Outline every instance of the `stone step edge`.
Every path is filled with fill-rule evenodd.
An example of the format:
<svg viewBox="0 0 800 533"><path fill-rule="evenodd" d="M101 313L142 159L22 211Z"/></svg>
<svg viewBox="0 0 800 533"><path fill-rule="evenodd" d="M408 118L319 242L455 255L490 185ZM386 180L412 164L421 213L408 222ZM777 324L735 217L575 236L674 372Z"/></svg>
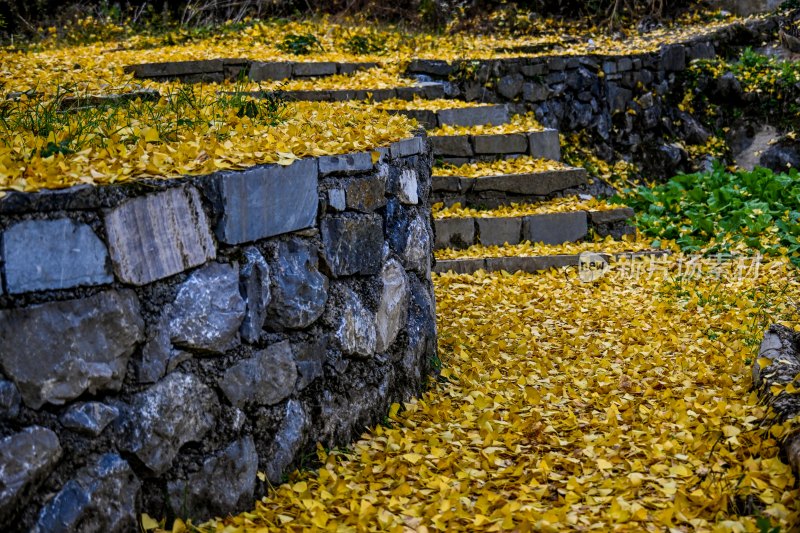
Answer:
<svg viewBox="0 0 800 533"><path fill-rule="evenodd" d="M380 63L374 62L305 62L283 61L261 61L244 58L225 58L221 59L176 61L134 64L123 67L124 73L132 73L137 79L185 79L189 81L196 81L232 80L236 79L243 73L252 81L278 81L290 79L322 77L340 74L347 74L378 67Z"/></svg>
<svg viewBox="0 0 800 533"><path fill-rule="evenodd" d="M492 134L470 134L439 136L433 135L429 137L433 146L434 157L439 157L452 159L488 156L525 155L557 161L561 161L561 153L559 133L554 129L546 128L541 130L524 132Z"/></svg>
<svg viewBox="0 0 800 533"><path fill-rule="evenodd" d="M470 127L486 125L497 126L507 124L510 120L508 106L504 104L488 104L479 106L465 107L453 107L434 110L424 109L397 109L385 108L384 110L391 114L400 114L417 120L421 126L427 129L433 129L444 126L465 127Z"/></svg>
<svg viewBox="0 0 800 533"><path fill-rule="evenodd" d="M480 270L491 272L505 271L511 273L517 272L536 273L556 268L577 267L580 261L581 254L557 254L555 255L525 256L474 258L469 258L450 260L437 260L432 270L435 273L472 274ZM623 252L611 254L599 252L595 252L608 262L617 261L622 258L659 257L671 255L671 251L663 250L648 250L637 252Z"/></svg>
<svg viewBox="0 0 800 533"><path fill-rule="evenodd" d="M462 248L477 244L490 246L507 244L514 245L525 241L538 242L553 245L580 241L588 237L590 228L602 236L611 235L617 238L633 232L634 228L624 223L635 216L633 209L626 207L616 209L594 211L580 210L509 217L468 217L434 218L435 236L435 249ZM618 227L624 224L624 228Z"/></svg>
<svg viewBox="0 0 800 533"><path fill-rule="evenodd" d="M444 87L441 83L424 82L412 86L380 89L338 89L257 91L235 92L221 92L221 94L235 94L257 98L273 97L276 93L281 95L288 100L314 102L329 102L362 101L380 102L393 99L411 101L417 98L428 100L434 100L447 98Z"/></svg>
<svg viewBox="0 0 800 533"><path fill-rule="evenodd" d="M548 194L555 191L543 193L524 187L546 180L556 180L563 178L567 185L559 190L588 183L588 172L582 167L567 167L561 169L513 174L501 174L477 177L449 176L432 176L432 192L439 193L468 194L467 193L488 191L514 193L519 194Z"/></svg>

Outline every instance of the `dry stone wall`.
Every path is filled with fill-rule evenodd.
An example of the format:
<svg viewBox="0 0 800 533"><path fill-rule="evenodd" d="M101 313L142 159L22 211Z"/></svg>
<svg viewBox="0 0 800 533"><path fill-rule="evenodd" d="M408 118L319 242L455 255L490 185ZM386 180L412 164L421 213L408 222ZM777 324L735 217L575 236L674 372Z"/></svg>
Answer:
<svg viewBox="0 0 800 533"><path fill-rule="evenodd" d="M331 447L348 443L385 416L391 403L419 394L437 366L434 298L430 274L433 240L429 206L431 155L427 140L417 136L373 153L358 153L172 180L146 180L118 186L9 194L0 200L0 273L0 523L18 531L137 531L138 513L198 520L246 509L319 443Z"/></svg>
<svg viewBox="0 0 800 533"><path fill-rule="evenodd" d="M757 46L774 38L777 31L777 20L773 17L732 24L713 33L662 47L658 52L611 56L600 53L583 56L546 56L448 62L436 60L413 60L405 72L427 83L439 80L447 97L492 104L506 103L514 113L533 111L543 125L563 133L586 132L593 138L598 155L610 161L616 152L642 163L649 176L657 175L672 176L687 159L687 153L673 141L684 138L692 144L704 144L712 135L689 114L680 110L678 106L685 93L683 74L693 59L708 59L750 46ZM449 155L471 154L471 149L465 145L445 147Z"/></svg>

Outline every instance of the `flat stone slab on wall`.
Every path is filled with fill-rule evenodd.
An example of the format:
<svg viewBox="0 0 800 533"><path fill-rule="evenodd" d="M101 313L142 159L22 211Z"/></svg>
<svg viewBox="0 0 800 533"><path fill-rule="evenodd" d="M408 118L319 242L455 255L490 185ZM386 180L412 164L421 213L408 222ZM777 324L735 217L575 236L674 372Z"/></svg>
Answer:
<svg viewBox="0 0 800 533"><path fill-rule="evenodd" d="M150 180L99 188L83 187L29 194L13 192L0 199L0 519L14 531L135 531L142 511L158 517L190 517L196 521L247 509L319 442L328 448L348 444L368 426L381 422L392 402L408 400L422 391L435 370L436 333L431 272L433 233L430 216L431 158L427 139L413 137L379 149L377 162L368 152L301 160L288 167L269 166L168 180Z"/></svg>
<svg viewBox="0 0 800 533"><path fill-rule="evenodd" d="M378 63L370 62L349 63L333 62L269 62L246 59L213 59L205 60L147 63L125 66L124 71L133 74L135 78L143 78L161 80L177 79L188 82L220 82L226 80L234 80L243 74L252 81L277 81L295 78L322 77L338 74L351 74L357 71L378 67Z"/></svg>

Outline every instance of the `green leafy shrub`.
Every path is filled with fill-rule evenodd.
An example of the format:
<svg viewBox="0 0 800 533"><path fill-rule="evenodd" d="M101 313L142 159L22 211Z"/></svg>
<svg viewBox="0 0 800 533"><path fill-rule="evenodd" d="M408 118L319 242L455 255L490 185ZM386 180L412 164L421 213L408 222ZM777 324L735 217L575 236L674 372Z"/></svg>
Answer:
<svg viewBox="0 0 800 533"><path fill-rule="evenodd" d="M351 53L357 55L377 54L384 51L384 47L378 40L378 39L372 36L357 35L353 35L345 39L344 48Z"/></svg>
<svg viewBox="0 0 800 533"><path fill-rule="evenodd" d="M322 51L323 49L320 42L314 35L309 33L305 34L292 34L294 33L286 35L281 43L278 43L277 47L282 51L296 55L308 55L315 49Z"/></svg>
<svg viewBox="0 0 800 533"><path fill-rule="evenodd" d="M675 240L686 252L695 252L709 247L710 252L728 252L742 245L766 255L789 255L793 263L800 264L800 180L795 169L789 174L776 174L765 168L757 168L751 172L743 171L731 173L718 164L712 171L673 177L669 182L654 188L641 187L614 200L632 207L638 211L637 224L640 231L649 236Z"/></svg>

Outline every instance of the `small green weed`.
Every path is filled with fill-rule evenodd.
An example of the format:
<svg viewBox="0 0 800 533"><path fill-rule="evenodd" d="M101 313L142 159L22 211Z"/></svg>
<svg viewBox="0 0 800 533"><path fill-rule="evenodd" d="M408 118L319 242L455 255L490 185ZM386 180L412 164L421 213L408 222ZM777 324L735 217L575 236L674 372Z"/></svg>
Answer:
<svg viewBox="0 0 800 533"><path fill-rule="evenodd" d="M314 35L309 33L303 34L292 34L294 33L285 35L283 41L277 44L278 49L284 52L293 54L294 55L307 55L316 49L323 52L324 50L319 40Z"/></svg>

